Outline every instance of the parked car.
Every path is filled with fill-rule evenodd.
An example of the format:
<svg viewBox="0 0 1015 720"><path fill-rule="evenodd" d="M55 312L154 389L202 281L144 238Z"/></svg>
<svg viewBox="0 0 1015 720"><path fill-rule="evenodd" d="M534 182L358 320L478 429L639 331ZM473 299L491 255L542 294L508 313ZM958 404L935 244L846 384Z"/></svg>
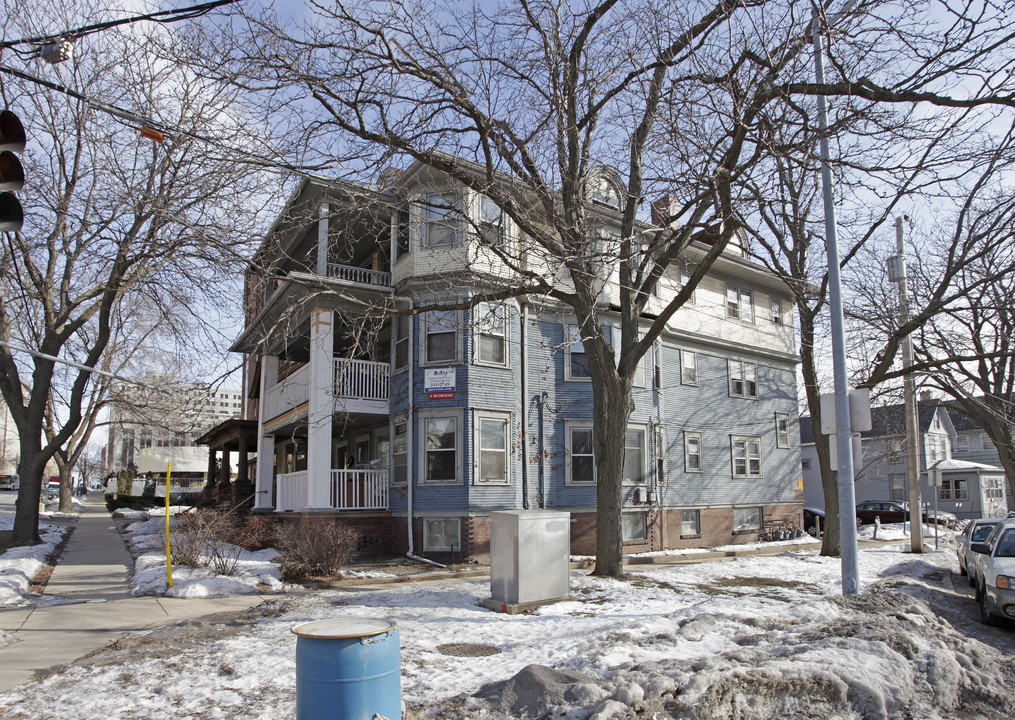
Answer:
<svg viewBox="0 0 1015 720"><path fill-rule="evenodd" d="M983 542L994 528L1002 520L998 518L972 519L957 537L956 552L961 576L967 576L970 587L976 587L975 555L970 549L970 544L974 542Z"/></svg>
<svg viewBox="0 0 1015 720"><path fill-rule="evenodd" d="M901 523L909 521L909 507L907 503L892 501L868 501L856 505L856 513L858 524L869 524L874 522L876 518L880 518L880 523ZM936 523L940 525L953 526L957 524L957 518L953 513L925 509L922 513L922 521L929 524Z"/></svg>
<svg viewBox="0 0 1015 720"><path fill-rule="evenodd" d="M803 507L803 522L805 532L815 537L820 537L825 525L825 510L817 508Z"/></svg>
<svg viewBox="0 0 1015 720"><path fill-rule="evenodd" d="M969 547L976 556L975 562L977 583L976 588L976 599L978 604L980 621L985 624L994 624L999 617L1015 619L1015 519L1007 519L997 524L984 542L972 542Z"/></svg>

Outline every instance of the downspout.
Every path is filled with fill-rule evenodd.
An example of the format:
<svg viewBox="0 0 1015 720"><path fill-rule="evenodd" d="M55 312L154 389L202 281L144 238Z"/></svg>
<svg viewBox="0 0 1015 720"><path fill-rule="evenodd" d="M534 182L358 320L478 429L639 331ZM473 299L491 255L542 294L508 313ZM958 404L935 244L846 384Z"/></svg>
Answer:
<svg viewBox="0 0 1015 720"><path fill-rule="evenodd" d="M548 394L544 390L540 398L538 415L539 429L538 428L539 441L538 492L539 508L546 508L546 500L544 492L544 456L545 452L544 441L544 409Z"/></svg>
<svg viewBox="0 0 1015 720"><path fill-rule="evenodd" d="M414 412L414 383L415 365L413 361L415 346L414 318L410 312L408 346L409 363L408 372L408 396L409 404L407 420L406 457L408 551L405 555L411 559L445 569L445 565L414 555L413 526L413 471L414 467L413 452L414 430L413 416ZM414 308L413 298L403 297L396 297L394 299L408 302L410 311Z"/></svg>
<svg viewBox="0 0 1015 720"><path fill-rule="evenodd" d="M529 494L528 469L527 416L528 400L527 391L528 387L526 341L526 328L528 320L528 304L523 304L520 335L521 371L521 395L522 401L521 406L522 448L522 499L523 509L529 509L530 505Z"/></svg>

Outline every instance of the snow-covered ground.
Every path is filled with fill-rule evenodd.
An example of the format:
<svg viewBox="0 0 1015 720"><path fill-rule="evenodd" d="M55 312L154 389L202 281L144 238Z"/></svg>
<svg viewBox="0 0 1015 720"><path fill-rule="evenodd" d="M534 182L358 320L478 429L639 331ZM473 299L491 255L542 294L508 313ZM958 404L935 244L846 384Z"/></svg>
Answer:
<svg viewBox="0 0 1015 720"><path fill-rule="evenodd" d="M11 548L0 557L0 606L13 606L32 604L33 598L28 594L31 583L46 564L46 560L53 552L64 536L71 528L67 525L57 525L46 521L58 518L74 517L67 514L51 512L40 513L39 532L43 542L37 545ZM14 512L0 512L0 530L9 530L13 528Z"/></svg>
<svg viewBox="0 0 1015 720"><path fill-rule="evenodd" d="M193 624L134 635L43 680L0 694L4 718L51 718L292 718L294 713L296 639L290 628L311 620L363 616L397 621L400 635L403 696L412 719L552 717L579 720L618 718L788 718L1010 718L1015 709L1011 679L1015 674L1013 657L956 629L934 611L950 595L949 570L956 564L951 533L943 533L940 552L930 540L923 555L908 554L908 541L860 550L862 594L854 598L840 598L840 562L807 549L789 547L777 556L742 557L690 565L637 566L625 582L571 572L572 599L543 607L531 614L510 616L488 611L479 602L489 596L489 580L446 580L276 596L236 620ZM446 655L449 642L488 645L500 652L484 657ZM956 602L976 628L971 599ZM885 527L879 536L903 535L901 530Z"/></svg>

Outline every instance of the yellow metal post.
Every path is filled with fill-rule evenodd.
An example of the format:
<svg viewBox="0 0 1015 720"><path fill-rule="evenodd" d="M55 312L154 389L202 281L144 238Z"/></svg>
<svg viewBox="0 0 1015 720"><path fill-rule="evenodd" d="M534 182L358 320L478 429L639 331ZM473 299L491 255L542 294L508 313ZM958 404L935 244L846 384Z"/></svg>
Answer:
<svg viewBox="0 0 1015 720"><path fill-rule="evenodd" d="M168 589L173 587L170 536L170 492L171 462L167 467L165 495L165 528L166 546L165 550L167 565L167 573Z"/></svg>

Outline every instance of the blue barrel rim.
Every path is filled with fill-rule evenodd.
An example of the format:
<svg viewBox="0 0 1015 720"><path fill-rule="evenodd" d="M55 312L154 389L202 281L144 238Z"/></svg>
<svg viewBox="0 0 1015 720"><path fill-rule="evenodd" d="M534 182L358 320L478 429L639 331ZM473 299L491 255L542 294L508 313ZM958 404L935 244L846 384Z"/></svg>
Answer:
<svg viewBox="0 0 1015 720"><path fill-rule="evenodd" d="M396 622L382 618L374 618L358 616L351 616L324 620L311 621L299 624L291 628L291 633L303 638L316 639L351 639L367 637L389 633L396 630L398 626ZM337 621L352 623L358 622L367 623L386 623L386 627L379 627L374 629L342 634L336 634L332 632L315 632L311 626L320 626Z"/></svg>

